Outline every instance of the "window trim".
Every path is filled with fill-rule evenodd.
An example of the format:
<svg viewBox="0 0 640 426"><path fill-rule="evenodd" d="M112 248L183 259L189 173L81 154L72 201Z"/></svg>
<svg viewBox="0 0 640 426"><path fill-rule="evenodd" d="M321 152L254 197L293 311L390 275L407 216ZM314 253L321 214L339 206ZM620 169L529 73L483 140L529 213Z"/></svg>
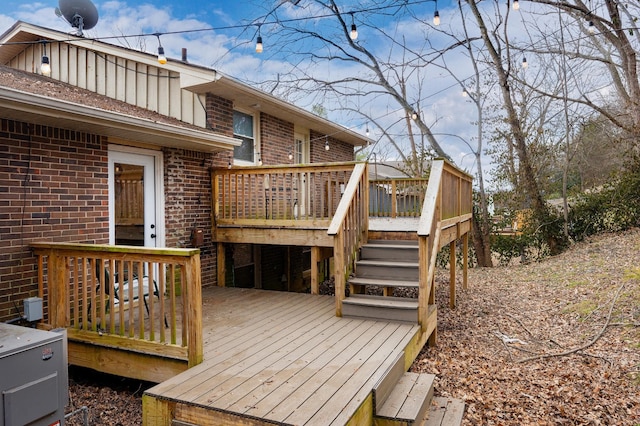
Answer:
<svg viewBox="0 0 640 426"><path fill-rule="evenodd" d="M260 141L259 123L260 117L260 113L251 111L241 108L233 108L233 112L238 112L252 117L253 131L253 161L248 161L240 159L235 158L235 153L233 159L233 165L246 166L248 165L253 166L257 165L261 153L259 152L258 147L261 146ZM236 136L235 131L233 135L234 139Z"/></svg>

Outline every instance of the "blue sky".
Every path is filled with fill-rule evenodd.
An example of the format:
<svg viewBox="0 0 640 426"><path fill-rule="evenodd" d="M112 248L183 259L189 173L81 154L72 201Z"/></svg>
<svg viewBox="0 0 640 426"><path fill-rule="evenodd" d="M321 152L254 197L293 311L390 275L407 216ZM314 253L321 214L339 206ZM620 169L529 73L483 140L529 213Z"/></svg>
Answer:
<svg viewBox="0 0 640 426"><path fill-rule="evenodd" d="M195 1L94 0L101 18L95 28L84 33L88 37L175 32L179 34L160 36L168 57L179 58L182 47L188 48L190 62L211 67L244 81L259 81L262 77L273 78L277 75L287 73L291 67L286 58L267 51L269 44L269 27L262 27L262 34L265 41L265 54L257 55L254 50L257 27L251 25L243 27L276 5L281 4L278 10L282 17L295 17L300 13L314 13L303 1L296 7L284 0L248 1ZM473 156L468 155L469 149L460 142L460 137L470 139L475 131L469 124L473 117L460 119L469 108L460 97L461 91L457 88L441 93L442 87L449 85L444 76L433 75L433 86L420 96L429 96L429 91L437 93L424 108L425 122L438 122L435 132L456 134L457 136L443 142L452 158L464 167L472 167ZM69 25L53 13L59 0L48 0L31 2L4 0L0 5L0 33L9 28L17 19L62 31L71 31ZM117 40L130 47L154 53L158 47L156 37L137 37ZM329 112L329 118L364 134L368 123L361 118L348 118L345 114ZM407 34L418 33L418 41L424 40L423 32L404 28L393 16L382 19L378 24L388 26L391 31L398 31L398 27ZM398 106L386 104L367 105L372 115L384 116ZM212 27L217 28L240 25L240 28L192 33L180 33L181 31ZM435 2L428 2L416 10L424 12L426 19L430 20L435 7ZM334 65L328 71L334 75L353 73L353 68ZM444 22L448 13L447 6L450 0L441 0L438 4ZM305 108L310 108L310 102L304 103L304 99L298 98L294 102ZM360 28L361 37L367 37L366 28ZM311 20L304 25L322 25ZM395 120L395 116L391 114L388 119Z"/></svg>

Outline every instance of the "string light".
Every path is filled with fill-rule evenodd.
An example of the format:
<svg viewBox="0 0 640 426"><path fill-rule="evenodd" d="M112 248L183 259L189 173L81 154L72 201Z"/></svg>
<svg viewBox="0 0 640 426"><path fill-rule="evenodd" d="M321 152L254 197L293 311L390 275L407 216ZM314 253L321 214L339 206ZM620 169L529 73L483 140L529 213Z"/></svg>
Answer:
<svg viewBox="0 0 640 426"><path fill-rule="evenodd" d="M257 36L255 49L256 53L262 53L263 51L263 42L260 31L260 26L258 26L258 34Z"/></svg>
<svg viewBox="0 0 640 426"><path fill-rule="evenodd" d="M468 95L468 93L466 89L463 89L462 94L463 97L467 97Z"/></svg>
<svg viewBox="0 0 640 426"><path fill-rule="evenodd" d="M519 0L513 0L512 6L513 10L519 10L520 6L519 4Z"/></svg>
<svg viewBox="0 0 640 426"><path fill-rule="evenodd" d="M589 20L588 25L588 31L590 34L594 34L596 31L596 29L593 20Z"/></svg>
<svg viewBox="0 0 640 426"><path fill-rule="evenodd" d="M369 137L370 133L369 129L368 124L367 124L365 132L366 136Z"/></svg>
<svg viewBox="0 0 640 426"><path fill-rule="evenodd" d="M331 150L330 149L328 138L328 135L324 138L326 138L325 143L325 150L327 151Z"/></svg>
<svg viewBox="0 0 640 426"><path fill-rule="evenodd" d="M260 154L258 154L259 156L258 161L258 165L261 166L263 165L263 162Z"/></svg>
<svg viewBox="0 0 640 426"><path fill-rule="evenodd" d="M46 76L50 76L51 74L51 69L49 57L47 56L46 49L46 42L43 42L43 56L42 56L40 69L42 74Z"/></svg>
<svg viewBox="0 0 640 426"><path fill-rule="evenodd" d="M356 40L358 36L358 33L356 25L354 19L354 13L352 12L350 12L352 20L350 35L351 40Z"/></svg>
<svg viewBox="0 0 640 426"><path fill-rule="evenodd" d="M522 63L522 67L526 69L528 67L528 63L526 59L526 57L523 57Z"/></svg>
<svg viewBox="0 0 640 426"><path fill-rule="evenodd" d="M438 10L435 10L434 14L433 23L433 24L437 26L440 25L440 16Z"/></svg>
<svg viewBox="0 0 640 426"><path fill-rule="evenodd" d="M165 52L160 40L160 33L153 34L157 37L158 41L158 63L162 65L166 64L167 63L167 59L165 55Z"/></svg>
<svg viewBox="0 0 640 426"><path fill-rule="evenodd" d="M289 150L288 158L291 162L293 159L293 153L290 151Z"/></svg>

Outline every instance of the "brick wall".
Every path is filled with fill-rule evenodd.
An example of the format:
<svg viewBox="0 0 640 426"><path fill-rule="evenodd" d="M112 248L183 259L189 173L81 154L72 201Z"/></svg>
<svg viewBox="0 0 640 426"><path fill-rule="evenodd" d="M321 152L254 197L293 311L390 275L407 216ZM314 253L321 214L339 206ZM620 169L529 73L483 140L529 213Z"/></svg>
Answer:
<svg viewBox="0 0 640 426"><path fill-rule="evenodd" d="M37 275L35 259L29 249L30 242L66 242L108 244L108 198L106 141L99 136L84 133L1 119L0 128L0 322L22 315L22 302L24 298L37 295Z"/></svg>
<svg viewBox="0 0 640 426"><path fill-rule="evenodd" d="M259 151L262 156L263 165L268 165L287 164L291 162L288 157L294 147L294 124L277 118L267 114L263 113L260 116L260 140L261 144Z"/></svg>
<svg viewBox="0 0 640 426"><path fill-rule="evenodd" d="M218 133L232 137L233 135L233 101L208 93L207 94L206 98L207 124L208 127Z"/></svg>
<svg viewBox="0 0 640 426"><path fill-rule="evenodd" d="M191 234L194 229L202 230L204 243L200 248L201 252L201 261L202 281L203 285L213 285L216 281L216 252L211 233L212 227L211 217L212 195L210 168L213 161L212 154L200 152L176 149L164 149L164 158L165 211L166 241L166 246L183 248L188 247L193 247L191 243Z"/></svg>
<svg viewBox="0 0 640 426"><path fill-rule="evenodd" d="M326 136L311 129L310 134L310 159L312 163L337 162L354 161L355 157L354 151L354 147L351 145L331 136L328 137L329 145L329 151L325 149Z"/></svg>

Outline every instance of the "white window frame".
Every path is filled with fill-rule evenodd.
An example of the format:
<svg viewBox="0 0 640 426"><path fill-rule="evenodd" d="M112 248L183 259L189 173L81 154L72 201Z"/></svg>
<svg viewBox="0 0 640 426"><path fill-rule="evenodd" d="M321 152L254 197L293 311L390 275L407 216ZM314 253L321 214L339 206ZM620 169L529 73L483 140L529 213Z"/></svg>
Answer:
<svg viewBox="0 0 640 426"><path fill-rule="evenodd" d="M241 166L252 166L257 165L259 160L262 153L257 148L261 146L260 142L259 125L260 116L259 112L254 112L241 108L235 108L232 110L248 115L252 117L253 125L253 140L254 144L253 149L253 161L248 161L234 158L233 156L233 164ZM234 135L235 138L235 132Z"/></svg>

